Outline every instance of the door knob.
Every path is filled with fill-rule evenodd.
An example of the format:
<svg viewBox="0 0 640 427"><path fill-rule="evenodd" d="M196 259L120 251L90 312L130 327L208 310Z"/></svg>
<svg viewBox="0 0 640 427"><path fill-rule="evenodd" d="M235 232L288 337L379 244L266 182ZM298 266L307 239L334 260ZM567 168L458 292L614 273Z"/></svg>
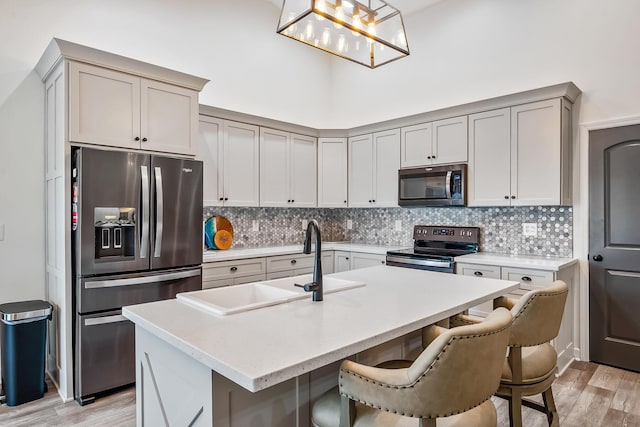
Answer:
<svg viewBox="0 0 640 427"><path fill-rule="evenodd" d="M597 262L601 262L603 259L602 255L598 254L593 256L593 260Z"/></svg>

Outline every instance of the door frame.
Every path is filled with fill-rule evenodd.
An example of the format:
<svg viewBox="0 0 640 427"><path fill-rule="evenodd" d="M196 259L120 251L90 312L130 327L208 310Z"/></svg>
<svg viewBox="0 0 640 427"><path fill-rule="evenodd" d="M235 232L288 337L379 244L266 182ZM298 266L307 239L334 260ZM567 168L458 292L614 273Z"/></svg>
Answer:
<svg viewBox="0 0 640 427"><path fill-rule="evenodd" d="M589 131L617 127L640 124L640 116L629 116L618 118L589 122L580 124L580 129L577 149L575 149L573 162L574 170L573 206L574 210L573 223L573 257L578 258L579 272L579 310L576 324L574 324L574 337L578 333L578 344L575 356L584 361L590 360L589 344L589 262L588 258L589 246L589 172L588 168L589 156Z"/></svg>

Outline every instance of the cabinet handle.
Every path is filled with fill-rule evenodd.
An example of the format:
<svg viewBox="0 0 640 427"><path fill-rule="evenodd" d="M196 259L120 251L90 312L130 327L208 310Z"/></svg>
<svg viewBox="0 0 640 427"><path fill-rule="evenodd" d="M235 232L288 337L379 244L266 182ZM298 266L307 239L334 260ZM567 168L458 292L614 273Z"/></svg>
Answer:
<svg viewBox="0 0 640 427"><path fill-rule="evenodd" d="M508 200L510 198L508 197L510 196L506 195L503 197Z"/></svg>
<svg viewBox="0 0 640 427"><path fill-rule="evenodd" d="M222 201L225 199L222 197L220 197L219 200Z"/></svg>
<svg viewBox="0 0 640 427"><path fill-rule="evenodd" d="M224 200L227 201L228 201L228 197L225 197Z"/></svg>
<svg viewBox="0 0 640 427"><path fill-rule="evenodd" d="M147 138L145 137L143 137L142 140L142 142L147 142Z"/></svg>
<svg viewBox="0 0 640 427"><path fill-rule="evenodd" d="M376 201L377 200L373 199L372 202L375 203Z"/></svg>
<svg viewBox="0 0 640 427"><path fill-rule="evenodd" d="M345 260L349 260L349 257L345 257Z"/></svg>
<svg viewBox="0 0 640 427"><path fill-rule="evenodd" d="M385 264L385 260L382 260L381 263L384 264Z"/></svg>
<svg viewBox="0 0 640 427"><path fill-rule="evenodd" d="M433 157L431 156L427 156L427 159L431 159Z"/></svg>
<svg viewBox="0 0 640 427"><path fill-rule="evenodd" d="M516 199L516 197L517 196L513 195L512 194L511 199Z"/></svg>
<svg viewBox="0 0 640 427"><path fill-rule="evenodd" d="M294 203L295 200L293 199L292 198L291 203Z"/></svg>
<svg viewBox="0 0 640 427"><path fill-rule="evenodd" d="M347 203L347 200L344 200L344 203Z"/></svg>
<svg viewBox="0 0 640 427"><path fill-rule="evenodd" d="M474 274L475 276L479 276L479 277L483 276L483 273L480 271L475 271Z"/></svg>
<svg viewBox="0 0 640 427"><path fill-rule="evenodd" d="M237 267L234 266L230 268L230 271L233 272L237 271Z"/></svg>
<svg viewBox="0 0 640 427"><path fill-rule="evenodd" d="M137 136L133 139L136 141L139 141L140 139L141 138Z"/></svg>
<svg viewBox="0 0 640 427"><path fill-rule="evenodd" d="M520 279L525 282L530 282L532 281L531 277L527 276L524 276Z"/></svg>
<svg viewBox="0 0 640 427"><path fill-rule="evenodd" d="M296 264L297 262L294 258L292 261L291 259L291 264Z"/></svg>

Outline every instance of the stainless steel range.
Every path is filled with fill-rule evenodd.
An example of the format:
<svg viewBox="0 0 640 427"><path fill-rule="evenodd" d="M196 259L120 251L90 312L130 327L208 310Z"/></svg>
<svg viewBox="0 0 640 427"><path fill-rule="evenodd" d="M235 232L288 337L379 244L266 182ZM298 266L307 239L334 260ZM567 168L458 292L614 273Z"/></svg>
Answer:
<svg viewBox="0 0 640 427"><path fill-rule="evenodd" d="M386 261L387 265L450 273L454 272L455 261L453 257L461 255L477 252L479 247L479 227L460 227L415 225L414 230L414 247L410 249L391 251L387 252Z"/></svg>

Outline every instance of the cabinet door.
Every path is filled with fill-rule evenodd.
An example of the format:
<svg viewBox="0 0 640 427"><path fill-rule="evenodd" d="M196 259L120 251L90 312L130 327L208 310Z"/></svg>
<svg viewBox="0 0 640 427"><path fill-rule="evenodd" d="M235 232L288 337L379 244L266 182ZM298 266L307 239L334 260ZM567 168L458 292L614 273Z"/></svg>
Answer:
<svg viewBox="0 0 640 427"><path fill-rule="evenodd" d="M195 155L197 151L198 107L198 95L196 91L174 86L160 82L142 79L140 89L141 93L140 116L141 148L147 150L190 155Z"/></svg>
<svg viewBox="0 0 640 427"><path fill-rule="evenodd" d="M351 253L342 251L334 251L334 272L337 273L351 270Z"/></svg>
<svg viewBox="0 0 640 427"><path fill-rule="evenodd" d="M214 117L201 116L199 124L199 129L200 141L198 147L198 159L203 161L203 206L219 206L223 204L222 197L222 190L223 142L223 121Z"/></svg>
<svg viewBox="0 0 640 427"><path fill-rule="evenodd" d="M289 172L289 150L290 138L289 133L277 130L264 128L260 128L260 206L279 207L285 207L290 206L291 202L289 183L290 179Z"/></svg>
<svg viewBox="0 0 640 427"><path fill-rule="evenodd" d="M412 126L401 128L401 167L403 168L427 165L431 164L432 138L432 123L425 123Z"/></svg>
<svg viewBox="0 0 640 427"><path fill-rule="evenodd" d="M346 138L320 138L318 142L318 207L347 207L347 142Z"/></svg>
<svg viewBox="0 0 640 427"><path fill-rule="evenodd" d="M323 274L330 274L334 272L334 251L322 251L321 258L321 259Z"/></svg>
<svg viewBox="0 0 640 427"><path fill-rule="evenodd" d="M511 108L511 195L516 197L510 201L512 205L561 205L560 193L561 184L561 99L554 99L519 106Z"/></svg>
<svg viewBox="0 0 640 427"><path fill-rule="evenodd" d="M433 122L432 164L447 164L452 163L467 162L468 158L468 135L467 116L462 116L449 119Z"/></svg>
<svg viewBox="0 0 640 427"><path fill-rule="evenodd" d="M225 206L259 206L259 127L252 125L224 120L224 140L223 144L224 162L223 196Z"/></svg>
<svg viewBox="0 0 640 427"><path fill-rule="evenodd" d="M375 266L384 265L386 262L386 255L372 254L361 253L357 253L351 252L351 269L355 270L356 269L365 268Z"/></svg>
<svg viewBox="0 0 640 427"><path fill-rule="evenodd" d="M290 141L290 160L289 164L290 174L290 196L292 201L289 205L297 207L317 207L317 142L316 138L302 135L291 134Z"/></svg>
<svg viewBox="0 0 640 427"><path fill-rule="evenodd" d="M510 109L506 108L475 114L469 116L469 161L468 165L469 179L468 186L469 206L510 206Z"/></svg>
<svg viewBox="0 0 640 427"><path fill-rule="evenodd" d="M69 62L69 138L71 142L77 142L134 149L140 149L140 78L122 73L84 64Z"/></svg>
<svg viewBox="0 0 640 427"><path fill-rule="evenodd" d="M349 207L373 207L373 185L375 177L374 172L375 159L374 158L373 140L371 134L349 138L348 142L349 148L349 166L348 170L349 176L348 184L349 188Z"/></svg>
<svg viewBox="0 0 640 427"><path fill-rule="evenodd" d="M398 170L400 166L400 129L393 129L395 130L386 131L373 134L373 138L375 175L373 194L373 205L376 207L398 207Z"/></svg>

